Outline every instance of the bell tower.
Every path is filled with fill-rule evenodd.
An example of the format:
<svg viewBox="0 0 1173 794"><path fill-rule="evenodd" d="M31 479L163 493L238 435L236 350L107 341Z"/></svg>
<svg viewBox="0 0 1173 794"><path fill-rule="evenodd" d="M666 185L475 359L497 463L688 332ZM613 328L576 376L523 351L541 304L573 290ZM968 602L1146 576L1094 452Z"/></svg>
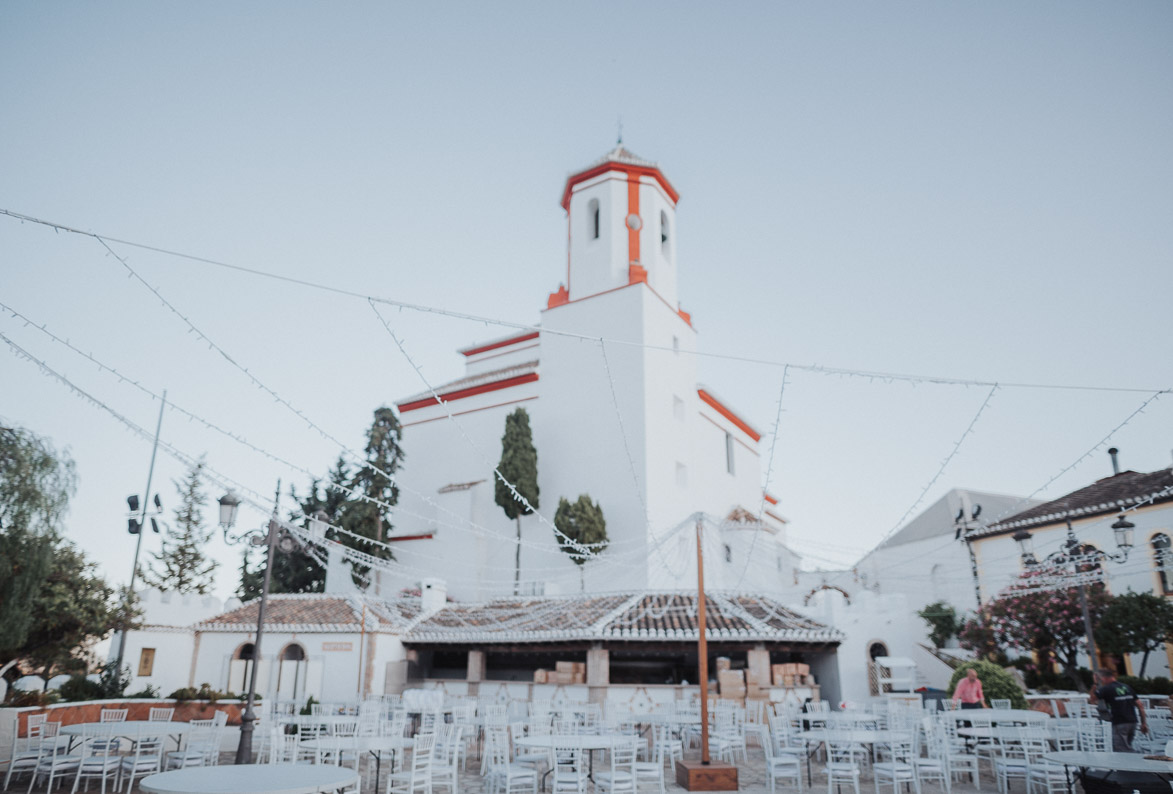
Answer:
<svg viewBox="0 0 1173 794"><path fill-rule="evenodd" d="M567 178L561 202L568 215L568 260L566 289L551 296L550 306L577 300L642 281L674 309L677 305L675 211L679 195L656 164L634 155L620 143L598 161Z"/></svg>

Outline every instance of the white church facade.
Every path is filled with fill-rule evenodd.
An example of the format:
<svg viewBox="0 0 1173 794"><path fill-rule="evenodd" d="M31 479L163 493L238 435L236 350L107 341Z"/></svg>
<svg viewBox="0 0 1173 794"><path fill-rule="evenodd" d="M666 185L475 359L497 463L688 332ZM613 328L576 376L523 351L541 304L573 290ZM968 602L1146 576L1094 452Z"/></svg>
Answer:
<svg viewBox="0 0 1173 794"><path fill-rule="evenodd" d="M762 492L762 431L735 410L720 392L697 382L698 333L678 303L676 221L678 194L659 167L618 146L599 161L567 178L561 202L568 219L568 254L563 283L550 295L539 325L463 348L464 377L397 400L408 459L399 476L401 491L395 536L397 560L404 566L405 581L379 582L384 591L414 584L410 574L444 578L454 599L477 600L512 591L517 529L494 501L494 476L507 414L520 407L527 411L537 451L541 514L522 517L520 568L523 594L689 586L696 581L694 514L705 514L706 575L712 587L775 592L793 583L798 560L785 545L785 523L772 496ZM560 497L572 502L585 493L603 509L611 546L580 571L556 545L552 521Z"/></svg>

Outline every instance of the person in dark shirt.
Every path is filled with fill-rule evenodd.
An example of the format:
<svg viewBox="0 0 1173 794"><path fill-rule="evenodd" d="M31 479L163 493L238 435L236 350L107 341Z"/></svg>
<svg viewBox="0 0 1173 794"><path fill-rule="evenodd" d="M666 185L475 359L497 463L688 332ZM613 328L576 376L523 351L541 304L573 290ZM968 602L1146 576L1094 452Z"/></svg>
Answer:
<svg viewBox="0 0 1173 794"><path fill-rule="evenodd" d="M1112 726L1113 752L1133 752L1132 744L1138 723L1138 713L1140 728L1143 733L1148 733L1147 719L1143 704L1132 689L1127 685L1117 681L1115 671L1100 668L1096 674L1096 680L1100 685L1093 691L1091 699L1091 703L1102 702L1108 709Z"/></svg>

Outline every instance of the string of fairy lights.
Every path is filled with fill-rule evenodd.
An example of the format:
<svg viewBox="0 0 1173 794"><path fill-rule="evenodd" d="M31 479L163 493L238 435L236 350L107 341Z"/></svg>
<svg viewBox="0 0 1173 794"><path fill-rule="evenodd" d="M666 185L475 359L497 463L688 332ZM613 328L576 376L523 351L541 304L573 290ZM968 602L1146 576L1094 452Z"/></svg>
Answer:
<svg viewBox="0 0 1173 794"><path fill-rule="evenodd" d="M765 493L770 487L787 383L792 371L843 377L864 378L874 381L989 387L985 399L926 485L922 487L912 504L870 551L877 549L899 530L937 484L1001 389L1043 389L1146 394L1143 402L1086 452L1062 468L1017 505L994 519L991 524L1013 513L1104 446L1158 398L1173 391L1169 388L1149 389L1092 385L1003 382L839 368L690 350L680 351L673 347L554 330L376 296L234 264L84 230L0 208L0 214L17 220L93 239L124 268L129 276L159 300L163 307L221 359L245 375L250 382L321 437L336 445L348 461L372 467L363 455L335 437L293 403L261 379L230 352L201 330L197 324L137 271L112 247L111 243L159 253L178 260L227 269L366 301L376 318L451 423L482 462L524 507L565 546L584 559L606 558L608 565L646 570L647 555L654 551L663 567L677 577L687 566L687 557L681 559L680 569L670 564L667 556L674 545L677 558L688 545L677 542L694 523L690 519L660 534L652 527L619 403L615 379L607 354L608 345L633 346L650 350L683 352L700 357L783 368L758 516L765 514ZM539 330L544 334L558 335L598 344L624 451L645 521L647 540L612 541L605 551L583 544L561 532L552 520L532 506L513 484L507 480L475 442L445 402L380 309L380 305L518 330ZM413 489L392 473L371 467L398 487L429 506L437 515L428 516L399 505L392 505L337 482L329 485L347 493L350 498L367 501L385 510L393 509L419 521L503 543L519 543L543 554L561 554L556 547L493 531L451 511L430 496ZM254 453L302 475L317 479L315 472L270 451L241 434L205 418L198 413L168 402L168 408L248 449ZM144 431L115 409L63 376L1 332L0 337L15 355L36 365L43 373L66 386L73 394L106 412L141 437ZM105 373L157 400L159 396L132 378L81 349L6 304L0 302L0 307L15 319L35 328L51 339L90 361ZM347 544L344 552L355 565L399 575L410 575L411 567L365 553ZM740 589L751 569L772 564L768 555L755 555L760 529L754 532L734 589ZM248 497L264 513L265 496L216 472L215 480ZM288 530L306 547L314 547L310 557L324 565L323 549L302 527ZM1031 588L1071 587L1071 580L1057 573L1052 580L1041 574ZM345 535L355 542L383 546L389 551L393 546L335 527L329 528L337 536ZM527 571L534 573L565 571L565 564L541 568L527 565ZM190 464L196 459L168 446L168 454ZM443 558L413 549L410 554L436 562ZM513 585L513 579L494 580L494 584ZM1095 572L1083 572L1080 577L1095 577ZM936 549L930 549L921 556L930 556ZM851 571L836 571L837 578ZM705 517L706 524L720 525ZM1079 530L1086 533L1090 527L1085 525Z"/></svg>

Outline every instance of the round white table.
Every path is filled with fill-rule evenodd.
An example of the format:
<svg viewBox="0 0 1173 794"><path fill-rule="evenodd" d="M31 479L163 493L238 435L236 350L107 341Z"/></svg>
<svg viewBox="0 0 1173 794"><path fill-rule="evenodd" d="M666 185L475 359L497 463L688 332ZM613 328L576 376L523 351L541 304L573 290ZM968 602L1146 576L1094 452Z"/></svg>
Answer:
<svg viewBox="0 0 1173 794"><path fill-rule="evenodd" d="M94 723L81 723L63 726L58 733L66 735L108 736L136 740L144 737L167 736L179 736L191 730L191 725L186 722L137 720L133 721Z"/></svg>
<svg viewBox="0 0 1173 794"><path fill-rule="evenodd" d="M912 740L912 733L908 731L885 729L837 729L832 728L798 732L797 736L807 744L807 758L808 786L811 785L811 769L810 760L814 749L820 744L826 742L849 744L879 744L890 743L894 741L904 742Z"/></svg>
<svg viewBox="0 0 1173 794"><path fill-rule="evenodd" d="M381 758L384 753L390 753L392 762L392 772L394 772L395 760L400 751L412 747L413 739L406 737L384 736L359 736L341 737L335 736L316 739L303 742L299 746L310 750L349 751L356 753L369 753L376 761L375 792L380 791L379 784L381 772Z"/></svg>
<svg viewBox="0 0 1173 794"><path fill-rule="evenodd" d="M359 778L357 772L349 768L328 765L269 764L247 764L189 768L147 776L138 783L141 790L150 794L318 794L335 791L355 785Z"/></svg>
<svg viewBox="0 0 1173 794"><path fill-rule="evenodd" d="M625 735L567 734L555 734L551 735L527 736L516 739L515 744L520 746L544 749L563 748L572 748L590 751L608 749L613 746L614 741L621 739L636 741L638 737Z"/></svg>
<svg viewBox="0 0 1173 794"><path fill-rule="evenodd" d="M982 726L1022 724L1031 725L1048 722L1054 718L1047 712L1019 709L962 709L953 711L944 712L947 718L957 721L968 721L977 726Z"/></svg>
<svg viewBox="0 0 1173 794"><path fill-rule="evenodd" d="M191 731L191 725L186 722L137 720L116 722L81 723L63 726L58 734L72 737L77 736L112 738L124 738L133 742L146 738L166 736L174 739L178 749L183 734ZM72 738L68 747L72 751L73 743Z"/></svg>

